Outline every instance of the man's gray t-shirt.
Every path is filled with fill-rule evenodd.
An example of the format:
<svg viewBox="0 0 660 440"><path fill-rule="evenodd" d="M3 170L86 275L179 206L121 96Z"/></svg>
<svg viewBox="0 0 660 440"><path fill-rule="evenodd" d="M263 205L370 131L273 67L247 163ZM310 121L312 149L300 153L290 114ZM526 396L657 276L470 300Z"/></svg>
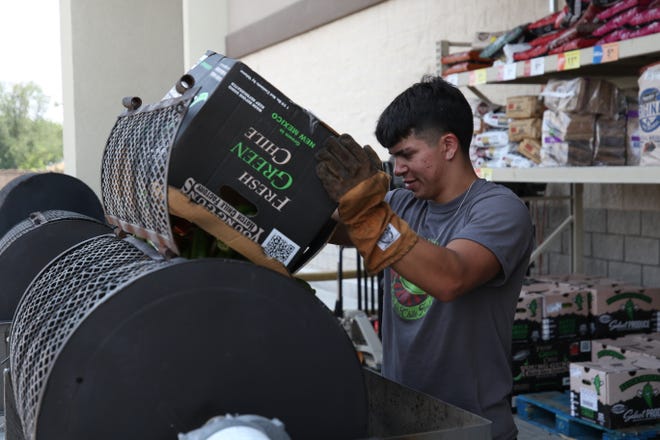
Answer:
<svg viewBox="0 0 660 440"><path fill-rule="evenodd" d="M512 326L518 297L533 246L533 231L528 209L518 197L505 187L479 178L468 192L445 204L416 199L409 190L397 189L389 192L386 199L394 211L422 237L442 246L456 239L469 239L486 247L496 256L502 267L500 275L486 284L462 295L452 302L441 302L428 295L389 268L385 269L382 334L384 354L382 372L385 377L431 395L493 421L493 437L499 439L515 438L517 432L512 416L509 398L512 388L511 353Z"/></svg>

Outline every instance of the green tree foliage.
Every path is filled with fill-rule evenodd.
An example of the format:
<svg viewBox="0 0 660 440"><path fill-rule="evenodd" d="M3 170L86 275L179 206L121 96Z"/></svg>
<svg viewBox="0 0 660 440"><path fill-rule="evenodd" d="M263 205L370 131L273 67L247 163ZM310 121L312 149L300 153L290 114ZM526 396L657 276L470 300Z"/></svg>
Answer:
<svg viewBox="0 0 660 440"><path fill-rule="evenodd" d="M16 84L10 87L0 83L0 169L42 169L47 166L61 161L63 156L62 124L46 120L43 116L48 107L49 99L43 92L39 86L31 82Z"/></svg>

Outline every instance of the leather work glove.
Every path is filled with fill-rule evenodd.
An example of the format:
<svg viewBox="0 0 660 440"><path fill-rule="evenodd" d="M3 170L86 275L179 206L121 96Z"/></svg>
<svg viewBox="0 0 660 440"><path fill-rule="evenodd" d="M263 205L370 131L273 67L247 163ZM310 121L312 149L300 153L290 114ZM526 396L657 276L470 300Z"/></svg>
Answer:
<svg viewBox="0 0 660 440"><path fill-rule="evenodd" d="M377 155L368 145L363 148L353 140L350 135L344 134L338 137L332 137L327 140L323 149L316 154L317 164L316 171L330 197L339 203L338 211L340 220L346 227L351 240L365 260L366 270L373 274L378 272L402 258L413 246L417 241L418 237L402 219L395 215L384 199L389 187L389 176L381 170L381 163Z"/></svg>
<svg viewBox="0 0 660 440"><path fill-rule="evenodd" d="M343 195L360 182L369 178L382 170L379 158L368 144L363 148L352 139L351 135L343 134L338 137L330 137L325 144L325 148L316 153L316 158L319 162L317 166L317 174L322 181L326 190L331 198L338 202Z"/></svg>

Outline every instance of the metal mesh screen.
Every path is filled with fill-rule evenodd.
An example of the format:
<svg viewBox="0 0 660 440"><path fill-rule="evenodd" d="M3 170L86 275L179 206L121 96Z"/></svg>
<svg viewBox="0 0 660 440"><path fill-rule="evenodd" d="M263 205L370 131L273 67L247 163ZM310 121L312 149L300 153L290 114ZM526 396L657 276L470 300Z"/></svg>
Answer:
<svg viewBox="0 0 660 440"><path fill-rule="evenodd" d="M31 213L28 218L20 222L10 229L0 240L0 254L2 254L11 244L22 236L43 224L63 220L86 220L98 223L98 220L92 218L85 215L73 212L61 210L50 210L48 211Z"/></svg>
<svg viewBox="0 0 660 440"><path fill-rule="evenodd" d="M171 148L183 118L191 101L192 95L186 94L181 97L146 106L140 110L127 112L119 117L107 141L102 161L101 183L102 199L108 222L131 234L151 240L162 251L168 249L177 250L171 231L167 202L167 175Z"/></svg>
<svg viewBox="0 0 660 440"><path fill-rule="evenodd" d="M16 406L26 439L36 439L36 426L41 398L53 365L69 337L83 320L87 318L96 306L121 289L122 285L148 272L173 263L173 260L155 259L129 240L122 240L110 234L88 240L71 249L57 259L52 261L30 285L18 306L10 337L10 362Z"/></svg>

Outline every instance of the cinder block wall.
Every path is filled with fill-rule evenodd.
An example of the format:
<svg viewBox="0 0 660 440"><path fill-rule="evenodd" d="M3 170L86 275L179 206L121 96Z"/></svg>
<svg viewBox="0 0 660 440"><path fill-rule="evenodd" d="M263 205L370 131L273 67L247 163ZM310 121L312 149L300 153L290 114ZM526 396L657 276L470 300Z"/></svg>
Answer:
<svg viewBox="0 0 660 440"><path fill-rule="evenodd" d="M624 209L590 204L589 193L600 190L599 186L586 190L587 205L583 211L583 242L584 252L583 261L584 273L605 276L631 283L651 287L660 286L660 213L652 199L648 200L645 209ZM572 235L570 230L566 230L550 244L533 269L531 274L550 274L567 273L571 271L571 261ZM532 213L540 212L535 217L535 222L546 236L569 215L568 202L551 202L546 208L546 213L540 208L536 210L532 207ZM644 188L647 192L653 188Z"/></svg>

